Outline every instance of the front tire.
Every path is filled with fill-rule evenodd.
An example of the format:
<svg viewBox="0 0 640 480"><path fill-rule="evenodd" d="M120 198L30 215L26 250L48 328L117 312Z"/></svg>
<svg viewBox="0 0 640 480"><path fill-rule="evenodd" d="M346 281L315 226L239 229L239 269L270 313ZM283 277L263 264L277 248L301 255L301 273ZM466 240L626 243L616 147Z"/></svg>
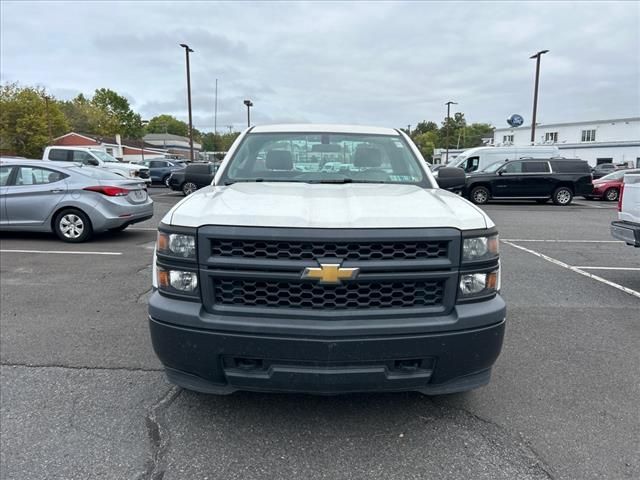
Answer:
<svg viewBox="0 0 640 480"><path fill-rule="evenodd" d="M488 201L490 196L489 191L486 187L482 186L478 186L473 188L470 193L470 198L473 203L480 205L486 204Z"/></svg>
<svg viewBox="0 0 640 480"><path fill-rule="evenodd" d="M92 236L93 232L90 220L84 212L76 209L65 209L57 214L54 220L53 229L57 236L63 241L71 243L78 243L86 241Z"/></svg>
<svg viewBox="0 0 640 480"><path fill-rule="evenodd" d="M182 187L182 190L185 196L187 196L195 192L198 188L196 184L192 182L185 182Z"/></svg>
<svg viewBox="0 0 640 480"><path fill-rule="evenodd" d="M170 175L165 175L167 176L163 177L162 182L165 186L169 188L170 186L169 181Z"/></svg>
<svg viewBox="0 0 640 480"><path fill-rule="evenodd" d="M565 206L570 204L573 198L573 192L567 187L558 187L554 192L552 198L554 204L562 206Z"/></svg>
<svg viewBox="0 0 640 480"><path fill-rule="evenodd" d="M603 196L604 199L608 201L617 201L619 196L619 192L618 189L614 188L610 188L605 191L605 192Z"/></svg>

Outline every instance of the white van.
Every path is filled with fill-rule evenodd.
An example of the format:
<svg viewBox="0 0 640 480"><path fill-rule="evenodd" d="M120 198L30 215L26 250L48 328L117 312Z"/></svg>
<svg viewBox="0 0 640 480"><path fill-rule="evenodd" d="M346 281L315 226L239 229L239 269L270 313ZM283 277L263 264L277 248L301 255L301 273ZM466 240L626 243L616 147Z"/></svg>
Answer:
<svg viewBox="0 0 640 480"><path fill-rule="evenodd" d="M516 146L494 147L477 147L466 150L459 155L447 166L462 168L468 173L481 170L496 162L524 158L545 158L560 157L560 153L558 148L554 146L546 146Z"/></svg>
<svg viewBox="0 0 640 480"><path fill-rule="evenodd" d="M143 180L150 185L151 182L150 171L147 166L120 162L115 158L101 150L88 147L49 146L44 149L43 160L76 162L105 169L122 176L132 178L138 178Z"/></svg>

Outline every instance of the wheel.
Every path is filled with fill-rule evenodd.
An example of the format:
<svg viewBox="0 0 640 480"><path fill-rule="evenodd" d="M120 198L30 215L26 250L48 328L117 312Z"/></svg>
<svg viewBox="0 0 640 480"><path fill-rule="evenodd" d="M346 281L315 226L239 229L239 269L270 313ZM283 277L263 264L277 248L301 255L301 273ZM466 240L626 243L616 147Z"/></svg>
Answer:
<svg viewBox="0 0 640 480"><path fill-rule="evenodd" d="M485 187L479 186L472 189L470 194L470 198L473 203L478 204L486 204L489 199L489 190Z"/></svg>
<svg viewBox="0 0 640 480"><path fill-rule="evenodd" d="M196 184L192 182L185 182L182 187L182 190L185 196L187 196L191 194L197 190L198 188Z"/></svg>
<svg viewBox="0 0 640 480"><path fill-rule="evenodd" d="M162 182L166 187L170 187L169 182L170 175L167 175L163 177Z"/></svg>
<svg viewBox="0 0 640 480"><path fill-rule="evenodd" d="M610 188L605 191L603 198L607 200L608 201L617 201L618 199L619 193L618 189L614 188Z"/></svg>
<svg viewBox="0 0 640 480"><path fill-rule="evenodd" d="M571 203L573 196L573 192L567 187L558 187L554 192L552 198L554 204L563 206L568 205Z"/></svg>
<svg viewBox="0 0 640 480"><path fill-rule="evenodd" d="M537 202L536 203L540 204L544 204L548 202L548 199L539 199L535 201Z"/></svg>
<svg viewBox="0 0 640 480"><path fill-rule="evenodd" d="M75 209L65 209L56 215L53 226L54 231L62 241L73 243L79 243L87 240L91 237L93 232L91 223L87 215L79 210Z"/></svg>

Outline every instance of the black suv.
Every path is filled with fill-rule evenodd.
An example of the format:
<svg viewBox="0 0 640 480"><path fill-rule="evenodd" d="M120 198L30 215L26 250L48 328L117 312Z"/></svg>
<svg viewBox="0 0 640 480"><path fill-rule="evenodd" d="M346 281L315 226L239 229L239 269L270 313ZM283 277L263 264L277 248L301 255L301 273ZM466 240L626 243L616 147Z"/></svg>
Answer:
<svg viewBox="0 0 640 480"><path fill-rule="evenodd" d="M531 199L544 204L550 199L557 205L569 205L575 195L589 195L592 191L592 180L590 167L586 161L575 159L551 159L523 159L494 163L483 170L468 176L463 194L473 202L477 204L484 204L491 199L507 200L512 199Z"/></svg>
<svg viewBox="0 0 640 480"><path fill-rule="evenodd" d="M211 184L217 170L219 164L209 163L195 163L186 165L186 168L172 172L166 184L173 190L181 191L186 195L193 193L198 189L207 186Z"/></svg>

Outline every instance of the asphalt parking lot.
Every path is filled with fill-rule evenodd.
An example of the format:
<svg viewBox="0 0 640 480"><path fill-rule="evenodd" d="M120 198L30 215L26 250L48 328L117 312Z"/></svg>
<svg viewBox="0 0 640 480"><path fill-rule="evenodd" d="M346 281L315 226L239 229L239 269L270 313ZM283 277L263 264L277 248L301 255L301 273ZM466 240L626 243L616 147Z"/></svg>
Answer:
<svg viewBox="0 0 640 480"><path fill-rule="evenodd" d="M431 397L414 394L356 395L329 397L240 393L225 397L208 396L177 389L166 382L148 339L145 302L150 289L151 258L156 226L163 214L183 196L153 187L156 210L155 218L119 234L103 235L84 245L63 244L50 235L3 234L0 238L0 411L0 478L5 479L186 479L321 478L378 479L442 478L457 479L640 479L640 352L640 251L611 239L608 224L617 215L613 203L578 201L568 207L522 203L489 204L486 209L499 227L502 240L502 290L508 306L508 324L504 347L490 385L466 394Z"/></svg>

